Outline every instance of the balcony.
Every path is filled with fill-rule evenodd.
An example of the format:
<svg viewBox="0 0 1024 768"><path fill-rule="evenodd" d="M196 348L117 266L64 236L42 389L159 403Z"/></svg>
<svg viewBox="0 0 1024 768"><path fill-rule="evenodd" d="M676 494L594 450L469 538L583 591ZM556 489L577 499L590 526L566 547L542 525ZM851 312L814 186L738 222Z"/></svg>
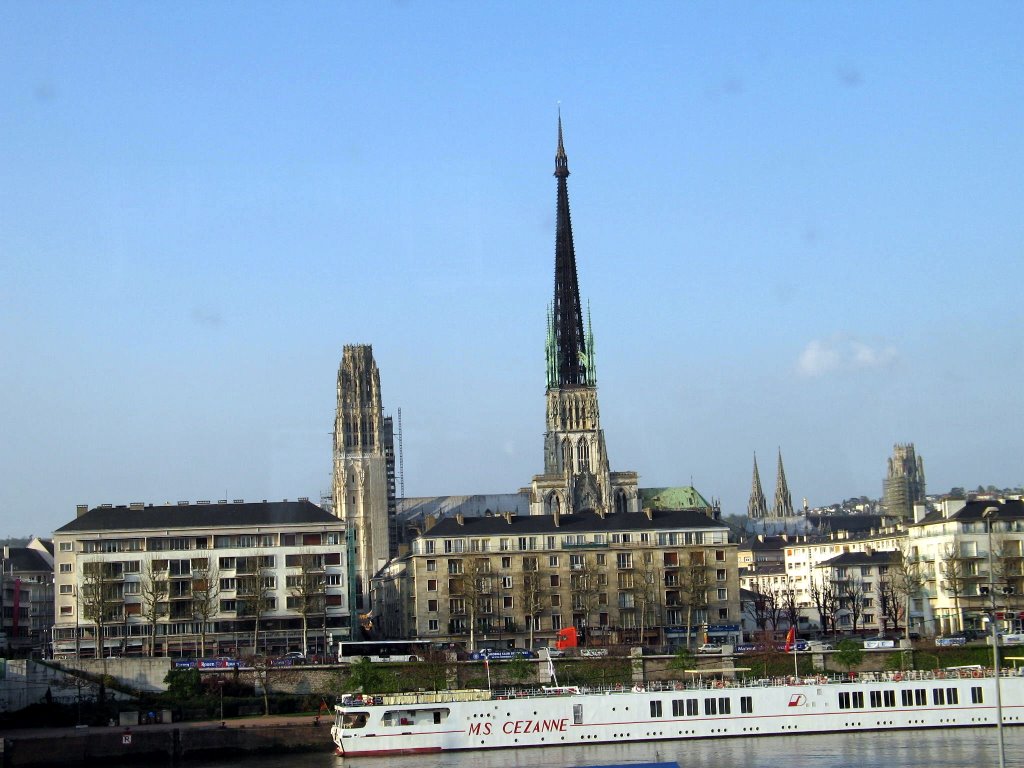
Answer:
<svg viewBox="0 0 1024 768"><path fill-rule="evenodd" d="M606 542L598 543L594 542L574 543L566 543L562 542L560 546L561 549L566 550L574 550L590 548L606 548L610 545Z"/></svg>

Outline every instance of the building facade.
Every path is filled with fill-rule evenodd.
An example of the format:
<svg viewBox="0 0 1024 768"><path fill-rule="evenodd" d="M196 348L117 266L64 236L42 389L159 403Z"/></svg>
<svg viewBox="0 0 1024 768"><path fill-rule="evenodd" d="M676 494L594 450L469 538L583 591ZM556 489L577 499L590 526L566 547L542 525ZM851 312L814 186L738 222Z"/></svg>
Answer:
<svg viewBox="0 0 1024 768"><path fill-rule="evenodd" d="M305 499L293 502L180 502L175 505L79 506L77 518L54 532L55 610L53 649L55 656L163 655L182 656L272 656L290 650L326 650L327 644L349 637L344 522Z"/></svg>
<svg viewBox="0 0 1024 768"><path fill-rule="evenodd" d="M557 183L554 298L549 312L546 351L546 429L544 439L544 473L534 476L531 485L530 512L535 515L592 511L606 513L640 512L636 472L611 472L598 405L594 340L589 318L585 326L580 298L567 187L569 173L559 116L555 171Z"/></svg>
<svg viewBox="0 0 1024 768"><path fill-rule="evenodd" d="M34 539L26 547L4 546L0 552L0 648L12 656L46 656L49 648L51 631L54 619L54 595L52 542Z"/></svg>
<svg viewBox="0 0 1024 768"><path fill-rule="evenodd" d="M735 643L739 633L739 603L736 546L729 541L728 527L695 510L669 511L648 509L640 513L606 515L594 512L521 517L509 514L479 518L457 517L443 520L415 540L408 565L415 602L410 613L416 637L478 646L551 645L560 629L575 625L591 644L641 643L654 645L691 643L707 636Z"/></svg>

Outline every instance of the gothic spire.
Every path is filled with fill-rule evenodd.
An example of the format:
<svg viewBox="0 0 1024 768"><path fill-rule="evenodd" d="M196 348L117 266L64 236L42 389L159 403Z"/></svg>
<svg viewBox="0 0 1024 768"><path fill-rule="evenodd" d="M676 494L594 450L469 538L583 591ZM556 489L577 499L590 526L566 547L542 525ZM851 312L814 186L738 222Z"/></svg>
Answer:
<svg viewBox="0 0 1024 768"><path fill-rule="evenodd" d="M548 389L594 385L589 359L590 347L583 323L572 232L567 184L569 174L567 157L564 148L560 113L558 123L558 144L556 152L554 175L557 179L557 194L554 297L549 335L548 357L555 364L548 378Z"/></svg>
<svg viewBox="0 0 1024 768"><path fill-rule="evenodd" d="M791 494L789 490L783 465L781 454L781 450L779 448L775 498L773 508L773 517L788 517L794 514Z"/></svg>
<svg viewBox="0 0 1024 768"><path fill-rule="evenodd" d="M763 493L755 452L754 459L752 483L752 488L748 504L748 517L752 519L763 518L767 517L767 502Z"/></svg>

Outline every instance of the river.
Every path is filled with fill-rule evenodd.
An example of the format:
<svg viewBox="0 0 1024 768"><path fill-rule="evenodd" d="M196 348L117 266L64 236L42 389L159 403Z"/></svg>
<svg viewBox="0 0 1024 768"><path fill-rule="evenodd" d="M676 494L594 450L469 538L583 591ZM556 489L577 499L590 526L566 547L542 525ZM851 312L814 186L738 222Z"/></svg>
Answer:
<svg viewBox="0 0 1024 768"><path fill-rule="evenodd" d="M456 752L433 755L378 758L337 758L330 754L311 754L231 758L214 761L187 761L186 768L565 768L675 761L682 768L901 768L998 768L998 753L995 729L957 729L942 731L865 732L827 735L713 739L691 741L575 746ZM1024 726L1005 729L1006 766L1013 768L1024 765ZM154 768L151 763L136 768Z"/></svg>

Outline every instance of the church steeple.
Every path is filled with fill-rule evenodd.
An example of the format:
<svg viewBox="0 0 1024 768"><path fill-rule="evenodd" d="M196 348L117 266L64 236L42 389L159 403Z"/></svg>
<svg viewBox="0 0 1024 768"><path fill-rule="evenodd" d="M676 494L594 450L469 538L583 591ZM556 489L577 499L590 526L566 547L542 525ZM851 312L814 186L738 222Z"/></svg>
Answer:
<svg viewBox="0 0 1024 768"><path fill-rule="evenodd" d="M755 453L754 458L752 484L752 488L748 504L748 517L752 519L758 519L767 517L767 503L763 492Z"/></svg>
<svg viewBox="0 0 1024 768"><path fill-rule="evenodd" d="M773 517L788 517L794 514L791 494L789 490L783 465L781 454L781 449L779 449L777 470L776 489L773 510Z"/></svg>
<svg viewBox="0 0 1024 768"><path fill-rule="evenodd" d="M554 296L549 322L547 355L548 365L548 389L594 386L596 382L592 369L592 351L589 336L584 329L573 240L567 184L569 173L567 156L564 149L561 119L559 114L558 123L558 143L556 153L554 175L557 179L557 193Z"/></svg>

